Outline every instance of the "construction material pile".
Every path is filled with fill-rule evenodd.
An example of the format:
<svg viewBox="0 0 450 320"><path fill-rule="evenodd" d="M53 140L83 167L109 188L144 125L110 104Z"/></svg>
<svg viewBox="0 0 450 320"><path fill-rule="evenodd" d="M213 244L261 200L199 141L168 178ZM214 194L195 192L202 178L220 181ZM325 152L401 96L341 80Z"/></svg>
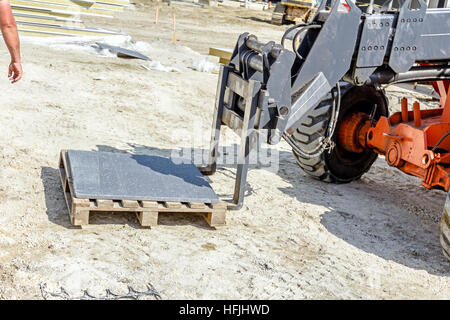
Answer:
<svg viewBox="0 0 450 320"><path fill-rule="evenodd" d="M17 23L20 35L31 36L43 36L47 37L58 36L93 36L116 35L122 33L119 31L107 30L98 28L86 27L80 17L87 15L112 18L116 12L123 11L124 7L129 6L129 0L104 0L100 1L84 0L41 0L37 1L27 0L11 0L11 7Z"/></svg>

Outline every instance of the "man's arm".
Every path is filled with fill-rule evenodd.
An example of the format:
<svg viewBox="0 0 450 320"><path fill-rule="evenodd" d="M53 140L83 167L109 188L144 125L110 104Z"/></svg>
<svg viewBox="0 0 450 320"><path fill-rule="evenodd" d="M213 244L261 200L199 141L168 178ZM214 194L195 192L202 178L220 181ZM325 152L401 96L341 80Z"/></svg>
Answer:
<svg viewBox="0 0 450 320"><path fill-rule="evenodd" d="M9 66L8 76L12 83L14 83L20 80L22 76L23 71L22 70L20 52L20 43L18 35L16 23L12 13L10 5L9 0L0 0L0 28L5 42L10 54L11 58L11 62Z"/></svg>

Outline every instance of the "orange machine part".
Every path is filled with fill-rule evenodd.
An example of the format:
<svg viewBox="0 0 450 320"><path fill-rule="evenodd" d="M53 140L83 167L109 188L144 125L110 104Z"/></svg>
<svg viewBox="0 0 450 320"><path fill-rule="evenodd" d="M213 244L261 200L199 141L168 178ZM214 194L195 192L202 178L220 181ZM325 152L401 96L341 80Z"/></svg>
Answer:
<svg viewBox="0 0 450 320"><path fill-rule="evenodd" d="M348 151L358 153L370 149L385 156L386 162L408 174L416 176L422 179L422 185L428 188L440 188L448 191L450 187L450 97L450 87L442 108L421 110L418 102L414 103L413 110L408 111L408 103L406 99L402 99L402 111L395 113L388 118L381 116L373 127L366 113L357 112L347 116L341 121L337 137L338 145Z"/></svg>
<svg viewBox="0 0 450 320"><path fill-rule="evenodd" d="M431 82L432 85L434 89L441 97L440 104L443 108L447 97L447 93L450 88L450 80L446 80L442 81L437 81Z"/></svg>
<svg viewBox="0 0 450 320"><path fill-rule="evenodd" d="M366 113L360 112L356 112L348 115L342 120L340 125L340 129L338 133L338 144L348 151L356 153L360 153L364 151L366 137L369 126L369 117Z"/></svg>

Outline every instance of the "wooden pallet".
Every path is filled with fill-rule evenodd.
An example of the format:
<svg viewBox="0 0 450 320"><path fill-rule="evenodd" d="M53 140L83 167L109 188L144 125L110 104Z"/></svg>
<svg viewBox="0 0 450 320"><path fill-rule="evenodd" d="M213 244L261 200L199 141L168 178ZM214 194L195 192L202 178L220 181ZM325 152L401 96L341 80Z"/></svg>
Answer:
<svg viewBox="0 0 450 320"><path fill-rule="evenodd" d="M89 216L90 212L100 211L113 212L135 212L139 222L144 227L156 226L158 223L158 216L160 212L183 213L200 213L211 227L216 227L225 225L226 215L226 203L220 202L215 204L184 202L172 202L124 200L83 199L74 197L72 180L67 163L66 150L62 150L60 156L59 170L65 198L68 209L71 222L73 226L81 226L89 224Z"/></svg>

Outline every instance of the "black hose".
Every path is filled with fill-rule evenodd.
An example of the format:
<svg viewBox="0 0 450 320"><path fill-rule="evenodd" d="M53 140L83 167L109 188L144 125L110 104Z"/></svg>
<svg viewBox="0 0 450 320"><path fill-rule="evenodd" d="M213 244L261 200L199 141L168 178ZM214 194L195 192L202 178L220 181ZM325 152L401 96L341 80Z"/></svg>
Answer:
<svg viewBox="0 0 450 320"><path fill-rule="evenodd" d="M298 24L288 28L283 35L281 39L281 44L284 48L284 42L288 34L293 30L297 28L304 27L308 25L309 24Z"/></svg>
<svg viewBox="0 0 450 320"><path fill-rule="evenodd" d="M310 29L320 29L321 27L321 25L312 24L310 25L305 26L296 33L292 41L292 47L297 56L300 60L304 60L304 59L300 54L295 46L297 40L304 31Z"/></svg>
<svg viewBox="0 0 450 320"><path fill-rule="evenodd" d="M431 151L434 152L438 147L444 140L446 137L450 135L450 131L447 131L440 139L432 149Z"/></svg>
<svg viewBox="0 0 450 320"><path fill-rule="evenodd" d="M284 48L284 41L285 41L288 34L293 30L299 28L303 28L297 32L292 40L294 45L295 41L295 38L305 30L312 28L321 28L321 26L317 24L306 23L304 24L298 24L288 28L284 33L281 39L281 44ZM296 51L295 47L292 51Z"/></svg>

